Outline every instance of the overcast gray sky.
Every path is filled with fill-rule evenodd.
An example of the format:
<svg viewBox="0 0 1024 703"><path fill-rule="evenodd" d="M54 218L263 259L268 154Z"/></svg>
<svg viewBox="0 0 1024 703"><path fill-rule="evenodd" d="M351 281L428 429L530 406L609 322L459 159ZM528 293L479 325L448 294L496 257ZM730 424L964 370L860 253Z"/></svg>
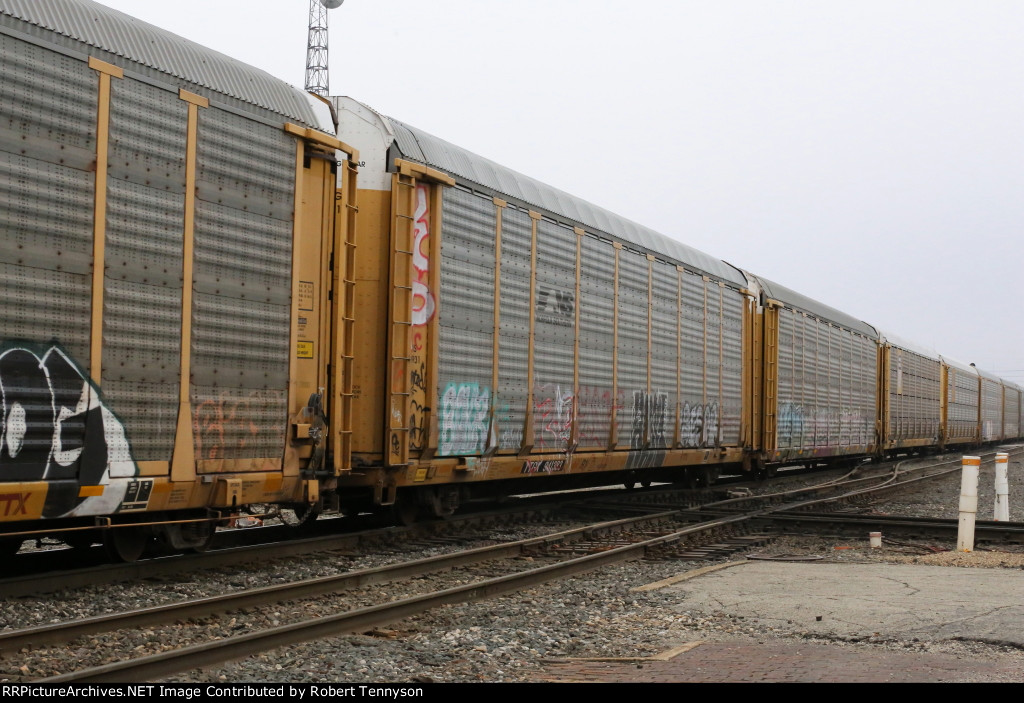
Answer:
<svg viewBox="0 0 1024 703"><path fill-rule="evenodd" d="M330 81L332 94L350 95L390 115L899 335L1024 385L1024 305L1020 295L1024 220L1024 6L1020 1L902 0L618 0L348 0L330 15ZM250 0L246 2L106 0L106 4L266 70L301 88L304 78L309 0Z"/></svg>

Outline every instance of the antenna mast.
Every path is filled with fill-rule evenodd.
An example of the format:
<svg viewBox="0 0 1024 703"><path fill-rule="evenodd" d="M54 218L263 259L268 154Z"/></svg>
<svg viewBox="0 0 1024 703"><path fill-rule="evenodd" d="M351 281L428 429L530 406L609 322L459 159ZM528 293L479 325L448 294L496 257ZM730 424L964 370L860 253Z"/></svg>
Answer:
<svg viewBox="0 0 1024 703"><path fill-rule="evenodd" d="M310 0L306 74L305 79L305 90L324 97L329 97L328 58L328 29L327 10L339 7L345 0Z"/></svg>

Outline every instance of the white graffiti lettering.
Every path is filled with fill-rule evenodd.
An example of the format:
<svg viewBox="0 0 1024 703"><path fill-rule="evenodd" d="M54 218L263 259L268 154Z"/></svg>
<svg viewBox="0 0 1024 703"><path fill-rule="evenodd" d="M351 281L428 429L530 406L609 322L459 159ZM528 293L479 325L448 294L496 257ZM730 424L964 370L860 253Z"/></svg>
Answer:
<svg viewBox="0 0 1024 703"><path fill-rule="evenodd" d="M119 510L129 481L123 479L136 476L137 468L131 456L124 426L104 404L98 391L63 351L54 345L41 355L24 348L9 349L0 354L0 394L2 398L2 428L0 432L0 477L8 481L34 481L75 480L81 485L105 487L101 495L81 498L76 493L58 492L48 495L43 510L43 517L55 517L106 514Z"/></svg>
<svg viewBox="0 0 1024 703"><path fill-rule="evenodd" d="M680 445L684 447L693 448L716 447L720 441L719 435L720 419L719 404L715 402L704 404L691 404L685 401L680 411Z"/></svg>
<svg viewBox="0 0 1024 703"><path fill-rule="evenodd" d="M475 454L482 453L486 448L489 432L490 390L475 383L449 383L441 398L441 412L439 434L439 454L449 456Z"/></svg>

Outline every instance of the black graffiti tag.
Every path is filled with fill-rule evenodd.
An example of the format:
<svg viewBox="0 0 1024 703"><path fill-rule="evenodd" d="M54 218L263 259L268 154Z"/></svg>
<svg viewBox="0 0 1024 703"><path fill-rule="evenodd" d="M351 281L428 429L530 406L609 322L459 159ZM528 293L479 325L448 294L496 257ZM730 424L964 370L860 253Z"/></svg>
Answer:
<svg viewBox="0 0 1024 703"><path fill-rule="evenodd" d="M54 345L40 356L28 348L12 348L0 354L0 397L2 401L2 428L0 432L0 481L74 481L76 485L58 483L48 493L43 512L46 517L64 514L83 501L78 495L77 485L98 485L108 470L111 456L109 441L118 441L121 456L129 456L123 428L112 416L106 418L96 390L62 351Z"/></svg>

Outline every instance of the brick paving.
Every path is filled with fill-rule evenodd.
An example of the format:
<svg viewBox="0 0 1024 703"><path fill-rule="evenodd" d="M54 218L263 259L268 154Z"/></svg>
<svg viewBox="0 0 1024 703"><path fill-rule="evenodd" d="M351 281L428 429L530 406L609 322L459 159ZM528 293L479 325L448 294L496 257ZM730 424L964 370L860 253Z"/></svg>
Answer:
<svg viewBox="0 0 1024 703"><path fill-rule="evenodd" d="M893 651L797 642L783 642L759 644L744 642L704 642L663 662L654 658L610 661L588 660L568 660L548 662L540 679L547 682L566 683L742 683L792 682L797 683L862 683L985 682L1024 682L1024 672L1011 661L986 661L941 654Z"/></svg>

